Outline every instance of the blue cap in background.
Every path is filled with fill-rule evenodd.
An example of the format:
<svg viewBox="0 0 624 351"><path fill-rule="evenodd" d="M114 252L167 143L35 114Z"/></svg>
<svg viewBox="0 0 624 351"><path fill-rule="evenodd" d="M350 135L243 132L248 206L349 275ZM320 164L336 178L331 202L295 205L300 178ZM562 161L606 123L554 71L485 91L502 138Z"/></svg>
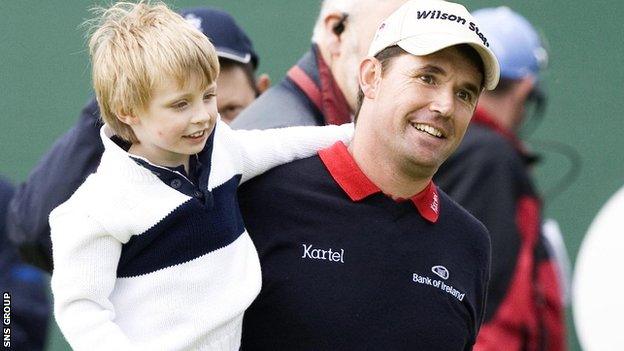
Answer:
<svg viewBox="0 0 624 351"><path fill-rule="evenodd" d="M535 29L524 17L507 7L501 7L480 9L472 13L478 23L479 27L486 35L490 44L490 48L499 59L501 78L518 79L532 75L535 79L539 78L540 71L546 67L548 62L548 54L538 33Z"/></svg>
<svg viewBox="0 0 624 351"><path fill-rule="evenodd" d="M203 7L183 9L180 13L186 20L204 33L210 40L215 47L217 54L220 58L224 58L245 64L251 63L254 69L258 66L258 57L247 34L237 24L232 16L226 12L212 8Z"/></svg>

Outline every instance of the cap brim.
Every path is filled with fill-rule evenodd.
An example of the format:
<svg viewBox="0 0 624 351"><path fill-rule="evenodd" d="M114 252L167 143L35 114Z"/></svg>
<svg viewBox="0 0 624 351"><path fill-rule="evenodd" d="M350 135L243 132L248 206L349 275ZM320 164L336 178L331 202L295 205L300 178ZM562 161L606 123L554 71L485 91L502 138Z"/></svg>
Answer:
<svg viewBox="0 0 624 351"><path fill-rule="evenodd" d="M409 53L418 56L423 56L428 55L451 46L462 44L467 44L474 48L480 56L483 62L485 71L485 77L484 87L488 90L492 90L497 86L500 73L500 68L496 57L491 50L484 46L482 42L476 40L471 36L461 36L456 33L452 34L448 33L437 33L433 35L430 32L426 35L414 36L406 38L396 43L396 44Z"/></svg>
<svg viewBox="0 0 624 351"><path fill-rule="evenodd" d="M220 47L216 47L216 52L218 57L227 59L245 64L249 63L252 59L252 55L249 53L245 53L245 54L224 48Z"/></svg>

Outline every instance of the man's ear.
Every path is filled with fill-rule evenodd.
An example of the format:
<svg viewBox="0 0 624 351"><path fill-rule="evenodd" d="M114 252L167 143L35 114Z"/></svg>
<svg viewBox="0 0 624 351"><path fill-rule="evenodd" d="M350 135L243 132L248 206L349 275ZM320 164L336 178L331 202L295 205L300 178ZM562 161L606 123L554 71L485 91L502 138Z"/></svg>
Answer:
<svg viewBox="0 0 624 351"><path fill-rule="evenodd" d="M342 33L344 32L346 24L347 14L337 11L333 11L326 14L324 18L324 22L326 41L325 39L326 46L332 58L340 55L342 50Z"/></svg>
<svg viewBox="0 0 624 351"><path fill-rule="evenodd" d="M360 86L365 98L371 99L375 99L379 92L379 87L381 80L381 64L378 60L373 57L366 57L360 64L359 75L358 77Z"/></svg>
<svg viewBox="0 0 624 351"><path fill-rule="evenodd" d="M256 82L256 87L259 95L265 92L271 85L271 81L269 75L266 73L264 73L257 77Z"/></svg>
<svg viewBox="0 0 624 351"><path fill-rule="evenodd" d="M513 93L517 100L524 102L527 100L535 85L535 80L532 76L527 76L518 81L513 90Z"/></svg>
<svg viewBox="0 0 624 351"><path fill-rule="evenodd" d="M137 113L127 111L126 109L119 109L115 114L117 118L118 119L122 122L130 126L139 124L140 120L136 114Z"/></svg>

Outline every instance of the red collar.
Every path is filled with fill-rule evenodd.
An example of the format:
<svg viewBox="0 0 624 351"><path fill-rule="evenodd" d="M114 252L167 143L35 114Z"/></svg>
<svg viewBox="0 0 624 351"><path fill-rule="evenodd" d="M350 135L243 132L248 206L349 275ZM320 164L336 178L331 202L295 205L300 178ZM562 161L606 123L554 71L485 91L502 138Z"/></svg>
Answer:
<svg viewBox="0 0 624 351"><path fill-rule="evenodd" d="M371 195L382 191L362 172L345 146L342 142L339 142L326 149L319 151L319 156L334 179L350 198L353 201L359 201ZM424 190L410 198L410 199L423 217L430 222L434 223L438 220L439 214L439 198L435 184L431 181Z"/></svg>
<svg viewBox="0 0 624 351"><path fill-rule="evenodd" d="M352 121L350 108L342 92L336 83L329 67L323 59L321 54L315 44L312 49L316 60L316 67L318 71L320 83L320 88L305 70L305 68L295 65L288 71L287 75L306 95L314 104L322 114L326 124L340 125L345 123L349 123Z"/></svg>

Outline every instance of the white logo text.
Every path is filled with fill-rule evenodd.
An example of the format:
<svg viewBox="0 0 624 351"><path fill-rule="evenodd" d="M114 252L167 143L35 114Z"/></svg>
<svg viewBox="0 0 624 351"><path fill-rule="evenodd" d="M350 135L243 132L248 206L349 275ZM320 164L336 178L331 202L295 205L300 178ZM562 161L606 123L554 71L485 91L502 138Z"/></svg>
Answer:
<svg viewBox="0 0 624 351"><path fill-rule="evenodd" d="M413 273L413 281L420 284L427 285L437 288L453 296L459 300L459 301L463 301L465 294L459 291L452 286L447 284L440 280L432 279L429 277L422 276L417 274L418 273Z"/></svg>
<svg viewBox="0 0 624 351"><path fill-rule="evenodd" d="M344 263L344 249L340 249L340 251L335 251L330 248L327 250L315 248L311 245L302 244L303 248L303 254L300 258L306 258L322 260L326 260L331 262L335 262Z"/></svg>

